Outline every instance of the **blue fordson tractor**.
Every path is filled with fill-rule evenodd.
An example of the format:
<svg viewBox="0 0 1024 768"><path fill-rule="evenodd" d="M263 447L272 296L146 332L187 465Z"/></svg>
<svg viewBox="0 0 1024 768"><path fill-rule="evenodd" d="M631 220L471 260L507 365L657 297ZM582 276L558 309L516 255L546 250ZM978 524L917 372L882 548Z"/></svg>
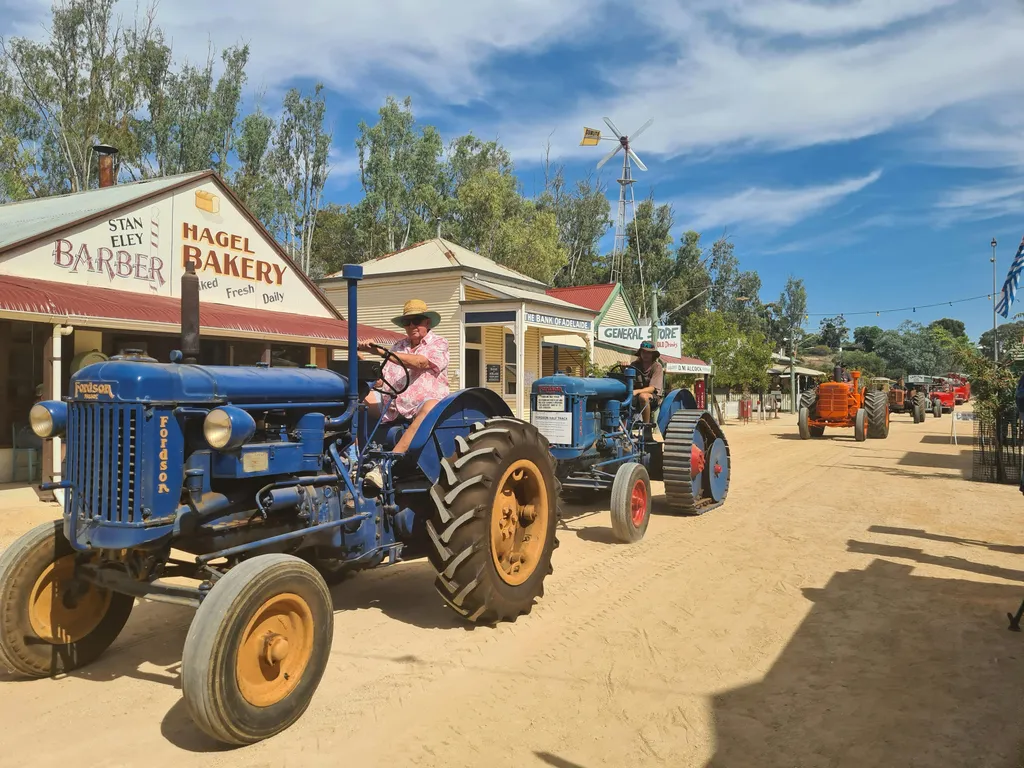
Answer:
<svg viewBox="0 0 1024 768"><path fill-rule="evenodd" d="M578 499L611 490L610 507L613 532L617 539L627 543L641 540L647 528L651 512L651 480L663 480L669 510L679 514L700 515L725 503L731 472L729 447L722 429L705 411L699 410L693 394L685 389L670 390L648 423L643 422L642 406L633 396L636 369L620 365L604 378L581 378L559 375L536 379L531 391L531 421L548 440L557 463L556 474L566 499ZM654 440L655 424L664 440Z"/></svg>
<svg viewBox="0 0 1024 768"><path fill-rule="evenodd" d="M64 436L68 446L63 480L47 487L65 489L64 519L31 530L0 555L0 663L27 677L45 677L93 662L113 643L129 618L136 597L197 607L185 641L181 667L183 697L196 724L211 737L230 744L252 743L284 730L302 715L323 675L331 648L333 609L328 585L350 571L394 563L410 551L425 552L435 571L440 597L470 622L493 624L529 612L550 572L560 491L547 441L533 425L516 419L499 397L483 388L452 393L432 410L404 455L391 452L405 425L368 424L361 394L377 385L385 398L402 391L403 382L380 382L381 366L357 358L357 284L362 268L351 264L343 269L348 286L348 376L328 370L199 365L199 284L192 269L182 276L182 349L166 364L132 351L83 368L72 377L69 397L34 405L29 419L40 437Z"/></svg>

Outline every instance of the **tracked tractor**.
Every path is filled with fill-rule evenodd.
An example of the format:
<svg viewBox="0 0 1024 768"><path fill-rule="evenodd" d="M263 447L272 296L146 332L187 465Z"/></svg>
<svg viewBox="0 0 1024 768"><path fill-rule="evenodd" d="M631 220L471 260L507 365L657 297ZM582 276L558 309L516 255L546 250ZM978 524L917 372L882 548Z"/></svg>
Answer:
<svg viewBox="0 0 1024 768"><path fill-rule="evenodd" d="M851 371L851 381L834 381L821 383L816 390L803 393L798 414L798 426L801 439L823 436L826 428L853 428L856 441L863 441L867 438L883 439L888 436L890 415L887 396L884 392L867 389L861 385L861 372Z"/></svg>
<svg viewBox="0 0 1024 768"><path fill-rule="evenodd" d="M567 498L609 493L613 532L617 540L628 543L641 539L647 529L651 510L651 480L664 480L669 511L685 515L700 515L723 504L728 492L731 472L729 447L721 427L706 412L698 408L693 394L687 389L671 390L645 424L640 404L633 399L635 368L623 366L602 378L582 378L560 375L541 378L534 383L531 398L531 420L550 444L556 464L556 475ZM655 428L663 435L663 442L655 439Z"/></svg>

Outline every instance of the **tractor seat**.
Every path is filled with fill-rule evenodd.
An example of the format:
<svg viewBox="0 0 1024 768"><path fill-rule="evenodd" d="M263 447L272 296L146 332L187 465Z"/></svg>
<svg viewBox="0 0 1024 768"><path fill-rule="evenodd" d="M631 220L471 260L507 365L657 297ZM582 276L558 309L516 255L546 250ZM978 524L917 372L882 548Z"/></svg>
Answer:
<svg viewBox="0 0 1024 768"><path fill-rule="evenodd" d="M404 432L412 422L413 420L401 417L393 421L381 424L374 433L371 438L371 442L375 442L381 445L385 450L389 450L397 444Z"/></svg>

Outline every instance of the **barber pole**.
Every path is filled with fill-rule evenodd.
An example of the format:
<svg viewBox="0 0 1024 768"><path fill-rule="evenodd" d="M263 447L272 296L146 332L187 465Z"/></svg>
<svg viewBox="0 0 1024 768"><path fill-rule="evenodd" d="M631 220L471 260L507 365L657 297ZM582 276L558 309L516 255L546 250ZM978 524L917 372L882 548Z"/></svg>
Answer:
<svg viewBox="0 0 1024 768"><path fill-rule="evenodd" d="M150 253L150 260L153 264L153 259L159 257L159 207L153 206L150 210L150 228L151 232ZM158 288L152 281L149 285L152 292L157 292Z"/></svg>

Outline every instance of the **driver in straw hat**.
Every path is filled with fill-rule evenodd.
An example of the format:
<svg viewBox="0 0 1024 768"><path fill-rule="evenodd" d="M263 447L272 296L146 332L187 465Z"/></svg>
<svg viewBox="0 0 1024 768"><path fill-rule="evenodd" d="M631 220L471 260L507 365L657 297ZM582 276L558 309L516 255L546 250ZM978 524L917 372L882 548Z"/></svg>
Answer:
<svg viewBox="0 0 1024 768"><path fill-rule="evenodd" d="M408 448L417 430L426 416L436 404L450 393L448 378L449 354L448 340L431 330L440 322L439 314L430 310L425 302L419 299L411 299L405 303L402 313L391 321L406 331L406 337L392 346L389 352L409 369L409 386L396 397L389 396L387 384L400 391L406 384L405 370L392 359L385 362L380 376L386 384L384 398L386 402L382 423L390 423L401 418L413 420L394 448L394 453L404 453ZM370 390L365 400L369 407L369 414L372 424L380 417L382 404L380 392ZM383 348L372 342L359 344L359 350L383 355Z"/></svg>
<svg viewBox="0 0 1024 768"><path fill-rule="evenodd" d="M657 408L664 389L664 371L659 359L661 355L654 344L647 339L641 343L636 353L636 358L629 364L638 371L635 381L634 396L642 407L644 422L650 422L652 408Z"/></svg>

